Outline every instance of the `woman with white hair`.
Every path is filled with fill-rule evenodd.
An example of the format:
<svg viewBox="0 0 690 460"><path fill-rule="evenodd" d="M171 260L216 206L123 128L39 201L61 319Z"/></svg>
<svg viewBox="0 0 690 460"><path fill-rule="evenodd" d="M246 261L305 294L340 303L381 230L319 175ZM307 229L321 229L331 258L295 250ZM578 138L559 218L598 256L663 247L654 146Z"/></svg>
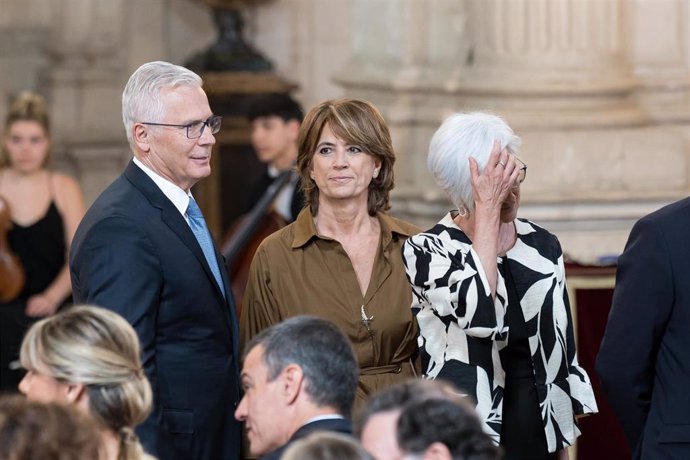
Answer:
<svg viewBox="0 0 690 460"><path fill-rule="evenodd" d="M426 378L449 380L474 400L485 430L505 449L507 459L534 459L567 458L567 449L580 433L575 420L576 415L596 412L597 408L589 379L585 371L578 365L567 293L562 250L555 236L532 222L517 218L521 184L526 178L527 166L516 155L520 140L503 120L496 116L482 113L459 113L446 119L430 141L428 167L439 185L448 195L456 208L431 229L408 239L403 248L407 275L413 289L413 310L419 323L422 364Z"/></svg>
<svg viewBox="0 0 690 460"><path fill-rule="evenodd" d="M138 338L134 330L122 317L111 311L92 306L75 306L35 323L28 331L21 346L20 360L27 373L18 388L31 400L72 404L92 416L98 426L101 439L101 451L100 460L140 460L153 458L145 454L133 429L149 415L152 402L151 388L142 368Z"/></svg>

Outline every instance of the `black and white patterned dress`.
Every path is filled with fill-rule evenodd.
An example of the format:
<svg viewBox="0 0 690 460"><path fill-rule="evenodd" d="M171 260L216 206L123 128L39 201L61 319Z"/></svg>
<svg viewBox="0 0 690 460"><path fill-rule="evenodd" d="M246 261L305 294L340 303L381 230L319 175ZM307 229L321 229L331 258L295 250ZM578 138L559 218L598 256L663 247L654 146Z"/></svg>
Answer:
<svg viewBox="0 0 690 460"><path fill-rule="evenodd" d="M500 440L503 394L506 378L501 358L508 342L509 326L507 322L508 295L500 257L496 294L493 300L484 269L468 238L454 222L450 213L429 231L410 237L402 248L409 282L413 289L412 309L418 321L420 330L419 344L425 378L449 380L471 396L477 402L476 409L487 431L497 444ZM556 237L544 229L526 220L517 219L515 223L517 232L517 242L507 253L515 286L526 325L539 404L549 453L571 445L580 433L573 415L598 412L589 378L585 371L578 365L565 282L565 274L561 247Z"/></svg>

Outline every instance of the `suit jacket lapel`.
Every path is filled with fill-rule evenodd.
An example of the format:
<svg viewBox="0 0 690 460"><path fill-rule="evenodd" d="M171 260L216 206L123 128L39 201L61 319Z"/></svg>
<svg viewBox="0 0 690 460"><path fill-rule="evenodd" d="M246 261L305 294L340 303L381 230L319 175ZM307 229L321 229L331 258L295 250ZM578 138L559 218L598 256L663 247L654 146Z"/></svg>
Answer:
<svg viewBox="0 0 690 460"><path fill-rule="evenodd" d="M171 202L156 185L140 168L130 161L124 173L128 180L147 197L150 203L161 211L161 217L163 221L180 239L193 253L214 285L216 289L217 294L222 297L223 295L208 264L205 256L196 238L184 218ZM226 276L222 277L227 286ZM224 267L221 267L221 273L224 273ZM223 260L218 258L217 249L216 252L218 261Z"/></svg>

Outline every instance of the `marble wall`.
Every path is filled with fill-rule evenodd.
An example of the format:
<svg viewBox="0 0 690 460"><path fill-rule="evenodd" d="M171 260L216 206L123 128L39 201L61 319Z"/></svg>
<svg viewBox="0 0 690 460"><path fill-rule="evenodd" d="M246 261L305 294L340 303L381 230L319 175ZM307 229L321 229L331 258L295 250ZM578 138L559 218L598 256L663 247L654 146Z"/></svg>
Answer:
<svg viewBox="0 0 690 460"><path fill-rule="evenodd" d="M522 158L529 164L528 180L524 183L522 215L543 224L558 234L567 252L589 262L601 255L620 253L632 223L642 215L689 193L690 171L690 0L265 0L246 10L246 34L250 42L273 62L280 76L299 85L297 96L307 108L321 100L345 95L369 98L381 108L390 125L398 153L394 213L426 227L451 206L426 171L425 158L429 138L446 115L459 110L490 110L503 116L523 138ZM58 166L78 176L90 202L117 175L130 155L120 121L120 93L130 73L143 62L160 59L183 63L215 38L211 12L202 3L191 0L0 0L0 116L4 117L10 98L23 88L34 89L47 95L54 119L54 148Z"/></svg>

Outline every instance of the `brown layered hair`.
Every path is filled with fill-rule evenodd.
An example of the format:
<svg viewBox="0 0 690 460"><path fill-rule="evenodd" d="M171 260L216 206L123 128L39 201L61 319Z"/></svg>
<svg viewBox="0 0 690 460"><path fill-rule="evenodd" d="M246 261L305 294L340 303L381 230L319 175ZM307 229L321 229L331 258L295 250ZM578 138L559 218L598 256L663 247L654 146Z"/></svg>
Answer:
<svg viewBox="0 0 690 460"><path fill-rule="evenodd" d="M44 404L31 401L18 395L8 395L0 397L0 459L82 460L91 460L99 458L100 440L95 423L85 415L79 413L75 408L55 403Z"/></svg>
<svg viewBox="0 0 690 460"><path fill-rule="evenodd" d="M312 162L323 128L327 124L336 137L349 144L358 146L367 154L375 158L380 164L379 174L369 183L368 202L368 213L373 216L378 212L390 209L389 198L390 191L394 186L394 175L393 168L395 157L389 130L383 117L377 108L367 101L359 99L339 99L322 102L308 112L301 126L298 142L298 151L297 166L305 199L313 216L318 215L319 199L319 190L310 174L312 167Z"/></svg>

